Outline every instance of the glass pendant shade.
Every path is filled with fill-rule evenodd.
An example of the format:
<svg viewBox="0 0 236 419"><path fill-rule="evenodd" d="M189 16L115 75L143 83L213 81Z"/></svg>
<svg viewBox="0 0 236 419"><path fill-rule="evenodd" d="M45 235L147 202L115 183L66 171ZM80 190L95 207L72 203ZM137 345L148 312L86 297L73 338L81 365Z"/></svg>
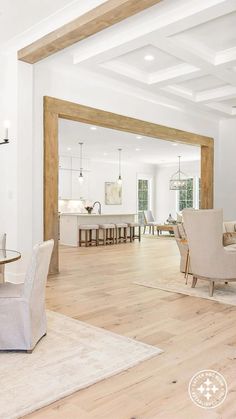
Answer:
<svg viewBox="0 0 236 419"><path fill-rule="evenodd" d="M82 184L84 180L83 174L82 161L83 156L82 155L82 151L83 143L81 142L79 143L80 147L80 172L79 177L78 179L80 184Z"/></svg>
<svg viewBox="0 0 236 419"><path fill-rule="evenodd" d="M119 176L117 182L119 185L122 185L122 180L121 176Z"/></svg>
<svg viewBox="0 0 236 419"><path fill-rule="evenodd" d="M84 182L84 178L82 173L81 171L78 179L80 184L82 184Z"/></svg>
<svg viewBox="0 0 236 419"><path fill-rule="evenodd" d="M170 179L169 184L169 189L172 190L182 190L187 188L188 176L184 173L181 170L180 166L180 162L181 156L179 156L179 167L178 171L173 174Z"/></svg>
<svg viewBox="0 0 236 419"><path fill-rule="evenodd" d="M119 174L117 182L120 186L122 184L121 169L121 155L122 149L118 149L119 155Z"/></svg>

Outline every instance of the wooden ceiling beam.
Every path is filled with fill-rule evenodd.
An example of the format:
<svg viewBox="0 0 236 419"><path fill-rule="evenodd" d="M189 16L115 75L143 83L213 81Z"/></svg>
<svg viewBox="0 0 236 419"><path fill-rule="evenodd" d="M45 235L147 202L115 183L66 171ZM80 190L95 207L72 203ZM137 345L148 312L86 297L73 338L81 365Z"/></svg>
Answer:
<svg viewBox="0 0 236 419"><path fill-rule="evenodd" d="M29 45L18 51L18 59L28 63L33 64L80 41L89 37L105 29L158 3L163 0L109 0L101 5L91 10L83 15L48 34Z"/></svg>

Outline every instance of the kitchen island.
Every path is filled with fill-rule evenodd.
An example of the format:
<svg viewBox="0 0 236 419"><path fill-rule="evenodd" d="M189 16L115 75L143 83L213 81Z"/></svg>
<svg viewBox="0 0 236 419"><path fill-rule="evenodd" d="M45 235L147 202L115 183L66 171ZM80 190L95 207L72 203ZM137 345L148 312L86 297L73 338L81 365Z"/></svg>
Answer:
<svg viewBox="0 0 236 419"><path fill-rule="evenodd" d="M78 233L79 225L88 224L95 224L114 223L114 224L122 222L136 222L136 214L132 213L124 213L104 214L100 214L94 213L90 214L84 213L60 213L60 244L64 245L73 246L77 247L79 245L78 238Z"/></svg>

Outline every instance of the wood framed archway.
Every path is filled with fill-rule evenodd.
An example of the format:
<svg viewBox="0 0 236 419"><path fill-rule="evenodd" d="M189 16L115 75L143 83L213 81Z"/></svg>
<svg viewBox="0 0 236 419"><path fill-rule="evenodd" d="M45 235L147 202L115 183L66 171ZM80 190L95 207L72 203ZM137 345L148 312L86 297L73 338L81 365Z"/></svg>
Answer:
<svg viewBox="0 0 236 419"><path fill-rule="evenodd" d="M201 147L201 205L203 209L213 208L214 162L214 142L213 138L208 137L197 134L176 129L141 120L70 102L46 96L44 98L44 239L47 240L53 238L55 243L50 269L50 273L58 273L59 269L58 246L58 169L59 162L58 151L58 120L61 118L90 124L150 137L189 145L193 145Z"/></svg>

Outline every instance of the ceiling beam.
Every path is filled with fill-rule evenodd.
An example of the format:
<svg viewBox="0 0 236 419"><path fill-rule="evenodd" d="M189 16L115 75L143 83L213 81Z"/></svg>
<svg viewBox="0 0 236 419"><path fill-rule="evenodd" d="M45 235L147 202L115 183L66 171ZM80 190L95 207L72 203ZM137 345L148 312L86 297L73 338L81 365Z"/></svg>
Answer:
<svg viewBox="0 0 236 419"><path fill-rule="evenodd" d="M105 29L158 3L163 0L109 0L101 5L91 10L83 15L48 34L29 45L18 51L18 59L28 63L33 64L80 41L89 37Z"/></svg>

